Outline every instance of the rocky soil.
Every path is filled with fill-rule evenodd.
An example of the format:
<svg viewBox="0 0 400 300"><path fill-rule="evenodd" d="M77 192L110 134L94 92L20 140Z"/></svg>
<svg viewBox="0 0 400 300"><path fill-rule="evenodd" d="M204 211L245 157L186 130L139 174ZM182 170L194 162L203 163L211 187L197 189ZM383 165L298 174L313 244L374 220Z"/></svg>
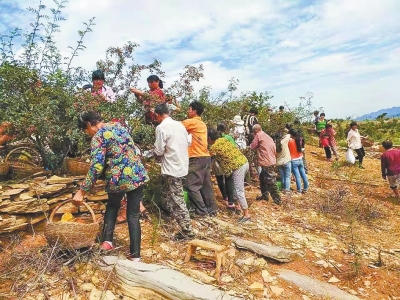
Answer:
<svg viewBox="0 0 400 300"><path fill-rule="evenodd" d="M223 267L220 279L215 279L215 262L208 260L195 260L185 263L184 259L187 249L187 242L175 242L171 238L178 225L166 216L159 217L156 210L149 217L142 220L142 262L164 265L184 273L197 281L213 285L229 295L247 299L400 299L400 203L392 195L387 182L381 180L379 155L368 148L363 170L343 162L344 152L339 162L326 162L322 149L309 146L306 151L309 170L310 189L307 194L295 194L284 196L282 207L269 202L254 200L259 193L256 183L245 188L253 221L237 225L238 215L225 209L216 184L215 189L220 209L217 217L192 221L198 238L226 246L230 250L226 253L227 261ZM105 271L97 266L102 257L95 249L84 253L73 253L66 257L53 255L46 243L38 226L17 235L2 236L0 247L2 247L0 268L3 274L0 279L2 299L99 299L107 293L107 299L124 299L112 271ZM280 247L296 254L289 262L282 262L236 247L235 237L265 245ZM128 237L127 224L119 224L116 229L116 244L119 248L110 253L122 258L127 249ZM20 265L18 275L10 271L10 262L14 265ZM211 254L202 250L203 255ZM32 259L27 259L27 252Z"/></svg>

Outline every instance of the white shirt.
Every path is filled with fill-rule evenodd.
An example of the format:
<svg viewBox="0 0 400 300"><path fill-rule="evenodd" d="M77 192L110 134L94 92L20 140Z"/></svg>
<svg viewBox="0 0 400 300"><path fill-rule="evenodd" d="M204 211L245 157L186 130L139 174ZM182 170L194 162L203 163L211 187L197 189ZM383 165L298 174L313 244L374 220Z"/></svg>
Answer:
<svg viewBox="0 0 400 300"><path fill-rule="evenodd" d="M231 130L231 134L235 141L239 149L245 149L247 145L246 141L245 132L245 126L243 125L234 125L236 126L232 129Z"/></svg>
<svg viewBox="0 0 400 300"><path fill-rule="evenodd" d="M159 156L162 156L161 163L161 173L164 174L176 177L182 177L188 174L189 157L188 152L188 147L189 143L188 138L188 133L182 123L174 120L170 117L166 117L156 128L156 140L154 146L154 153Z"/></svg>
<svg viewBox="0 0 400 300"><path fill-rule="evenodd" d="M361 137L357 128L356 130L350 129L349 133L348 131L347 140L348 144L351 149L358 149L362 148Z"/></svg>
<svg viewBox="0 0 400 300"><path fill-rule="evenodd" d="M282 145L282 150L280 153L276 153L277 159L276 165L283 165L291 161L291 157L289 149L288 144L290 140L290 134L287 134L279 141Z"/></svg>

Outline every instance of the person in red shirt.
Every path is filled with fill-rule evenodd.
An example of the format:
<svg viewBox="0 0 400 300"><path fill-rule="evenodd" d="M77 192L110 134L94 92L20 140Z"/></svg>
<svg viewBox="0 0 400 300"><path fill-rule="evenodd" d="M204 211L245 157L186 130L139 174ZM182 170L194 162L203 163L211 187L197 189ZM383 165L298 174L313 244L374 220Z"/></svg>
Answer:
<svg viewBox="0 0 400 300"><path fill-rule="evenodd" d="M381 157L381 167L382 177L385 181L387 179L390 185L390 187L393 191L396 197L400 200L400 195L397 187L400 182L400 150L393 148L393 143L389 140L382 141L382 145L385 150Z"/></svg>
<svg viewBox="0 0 400 300"><path fill-rule="evenodd" d="M274 168L276 164L276 146L273 140L269 135L264 132L259 124L255 124L252 129L254 133L254 138L250 145L250 149L256 150L257 154L257 158L258 166L261 167L261 171L259 175L260 188L262 195L255 200L263 200L268 201L270 193L274 204L281 205L281 199L277 188L276 181L276 173L274 172Z"/></svg>
<svg viewBox="0 0 400 300"><path fill-rule="evenodd" d="M134 93L139 102L143 104L143 105L146 110L145 116L145 120L146 124L158 125L157 117L155 113L154 114L154 109L157 105L166 103L166 98L164 92L162 91L163 83L161 79L156 75L152 75L147 78L149 88L149 92L144 92L135 88L130 88L130 92Z"/></svg>
<svg viewBox="0 0 400 300"><path fill-rule="evenodd" d="M306 175L303 161L304 140L300 134L298 130L292 128L287 132L290 134L291 138L288 144L289 150L291 157L291 163L292 171L295 177L296 182L297 192L305 194L308 190L309 183ZM301 187L301 181L303 181L303 190Z"/></svg>

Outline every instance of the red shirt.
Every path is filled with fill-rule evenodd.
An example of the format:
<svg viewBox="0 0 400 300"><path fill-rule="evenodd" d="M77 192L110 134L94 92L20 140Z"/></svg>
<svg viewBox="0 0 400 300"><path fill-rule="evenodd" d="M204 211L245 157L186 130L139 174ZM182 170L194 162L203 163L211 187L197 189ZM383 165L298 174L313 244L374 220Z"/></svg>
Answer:
<svg viewBox="0 0 400 300"><path fill-rule="evenodd" d="M146 97L145 95L145 99L143 102L144 107L149 110L152 109L154 109L157 105L165 103L166 98L164 92L160 89L157 89L149 91L150 97Z"/></svg>
<svg viewBox="0 0 400 300"><path fill-rule="evenodd" d="M295 160L303 157L303 153L298 151L297 148L295 139L290 139L289 143L288 144L289 150L291 157L292 160Z"/></svg>
<svg viewBox="0 0 400 300"><path fill-rule="evenodd" d="M256 149L258 161L258 165L261 166L267 167L269 166L276 165L276 146L274 142L270 136L264 132L260 130L255 136L250 146L251 149Z"/></svg>
<svg viewBox="0 0 400 300"><path fill-rule="evenodd" d="M400 173L400 150L396 149L391 149L393 150L388 150L383 153L381 157L381 166L382 176L388 176L399 175Z"/></svg>

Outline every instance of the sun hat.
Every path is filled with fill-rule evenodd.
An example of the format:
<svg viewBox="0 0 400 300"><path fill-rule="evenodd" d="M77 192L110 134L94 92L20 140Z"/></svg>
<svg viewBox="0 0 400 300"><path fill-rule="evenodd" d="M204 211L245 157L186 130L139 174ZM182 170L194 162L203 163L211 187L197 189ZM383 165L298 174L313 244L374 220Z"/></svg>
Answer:
<svg viewBox="0 0 400 300"><path fill-rule="evenodd" d="M244 121L242 119L241 121L241 116L239 115L235 115L232 121L232 122L237 125L244 125Z"/></svg>

